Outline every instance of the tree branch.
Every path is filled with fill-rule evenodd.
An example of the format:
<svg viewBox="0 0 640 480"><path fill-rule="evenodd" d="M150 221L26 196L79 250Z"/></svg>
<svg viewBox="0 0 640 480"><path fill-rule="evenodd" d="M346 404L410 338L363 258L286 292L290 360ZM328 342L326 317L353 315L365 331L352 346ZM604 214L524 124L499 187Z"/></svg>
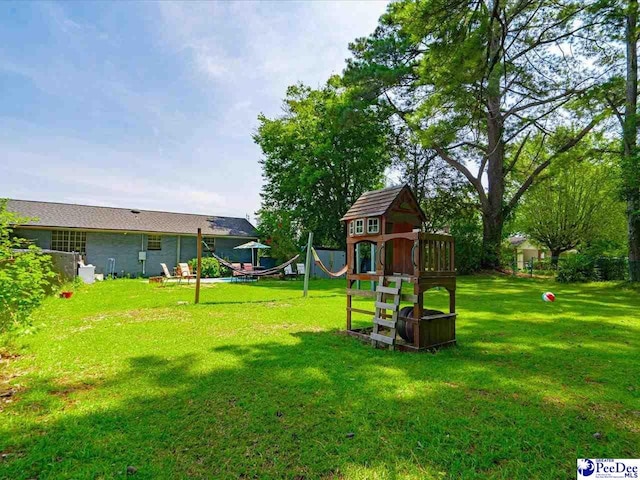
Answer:
<svg viewBox="0 0 640 480"><path fill-rule="evenodd" d="M478 193L481 204L483 208L488 207L488 200L480 179L474 176L465 165L451 157L445 149L439 146L434 146L433 148L444 161L464 175L471 185L475 188Z"/></svg>
<svg viewBox="0 0 640 480"><path fill-rule="evenodd" d="M530 136L531 132L527 132L524 139L522 140L514 157L510 164L505 170L504 175L506 176L515 166L519 158L524 147Z"/></svg>
<svg viewBox="0 0 640 480"><path fill-rule="evenodd" d="M506 118L512 114L538 106L545 105L565 98L577 94L584 93L584 89L576 90L578 89L571 89L565 91L560 94L544 99L539 99L524 105L519 106L515 106L505 112L504 117Z"/></svg>
<svg viewBox="0 0 640 480"><path fill-rule="evenodd" d="M505 208L505 214L510 213L517 204L522 196L528 189L543 170L548 167L553 159L566 152L576 145L600 122L600 116L595 116L589 124L582 129L576 136L569 140L544 162L537 167L525 181L514 195Z"/></svg>

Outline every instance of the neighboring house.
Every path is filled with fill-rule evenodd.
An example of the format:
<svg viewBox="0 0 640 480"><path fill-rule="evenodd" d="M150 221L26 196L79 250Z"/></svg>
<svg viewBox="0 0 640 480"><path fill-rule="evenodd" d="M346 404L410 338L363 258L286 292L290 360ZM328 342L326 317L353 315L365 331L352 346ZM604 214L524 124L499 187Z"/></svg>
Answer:
<svg viewBox="0 0 640 480"><path fill-rule="evenodd" d="M515 251L517 260L517 269L524 269L531 259L536 260L541 260L550 257L550 251L546 248L540 248L529 241L525 235L516 235L509 238L509 243Z"/></svg>
<svg viewBox="0 0 640 480"><path fill-rule="evenodd" d="M197 229L201 227L203 236L203 255L214 249L217 255L236 261L251 262L251 250L233 250L236 246L257 239L256 229L247 219L238 218L93 206L47 202L18 200L9 200L6 208L22 217L33 219L14 228L14 234L30 240L43 249L82 253L86 263L95 265L97 273L108 273L109 266L115 261L115 271L118 275L147 276L161 275L161 261L171 269L181 262L186 262L197 256Z"/></svg>

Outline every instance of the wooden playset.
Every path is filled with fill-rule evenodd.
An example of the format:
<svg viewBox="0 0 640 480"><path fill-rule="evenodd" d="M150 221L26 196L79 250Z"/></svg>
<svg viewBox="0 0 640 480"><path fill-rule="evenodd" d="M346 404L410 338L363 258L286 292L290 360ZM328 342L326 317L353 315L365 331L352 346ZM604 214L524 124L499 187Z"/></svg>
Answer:
<svg viewBox="0 0 640 480"><path fill-rule="evenodd" d="M390 348L416 352L455 344L455 293L456 285L453 236L445 234L432 234L421 231L426 218L411 190L407 185L364 193L352 206L341 220L347 223L347 334L372 342L373 347L383 345ZM443 287L449 292L449 313L424 308L424 292L435 287ZM352 307L352 296L375 298L375 312ZM373 326L364 328L352 328L352 313L373 315ZM359 245L370 244L370 270L363 272L363 262L359 261ZM359 289L360 281L378 282L375 291ZM413 293L402 293L403 284L412 284ZM403 301L409 305L402 308Z"/></svg>

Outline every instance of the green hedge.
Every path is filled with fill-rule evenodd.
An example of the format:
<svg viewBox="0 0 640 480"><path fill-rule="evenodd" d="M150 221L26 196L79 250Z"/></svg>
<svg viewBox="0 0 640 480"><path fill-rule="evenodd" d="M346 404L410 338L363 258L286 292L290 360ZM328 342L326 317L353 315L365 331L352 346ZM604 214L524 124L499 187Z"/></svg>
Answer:
<svg viewBox="0 0 640 480"><path fill-rule="evenodd" d="M629 272L628 259L623 257L593 257L588 255L579 254L575 255L569 255L560 259L558 270L557 280L563 283L596 281L606 281L627 280Z"/></svg>
<svg viewBox="0 0 640 480"><path fill-rule="evenodd" d="M202 269L202 278L214 278L225 277L230 275L230 270L219 262L218 260L212 257L203 257L201 265ZM189 265L192 272L196 273L197 263L197 259L195 258L188 261Z"/></svg>

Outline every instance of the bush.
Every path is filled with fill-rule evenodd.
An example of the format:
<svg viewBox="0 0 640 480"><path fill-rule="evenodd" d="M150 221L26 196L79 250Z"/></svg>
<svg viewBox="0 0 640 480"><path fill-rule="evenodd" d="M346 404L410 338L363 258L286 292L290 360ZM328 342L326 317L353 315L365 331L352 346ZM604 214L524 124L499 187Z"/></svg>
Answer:
<svg viewBox="0 0 640 480"><path fill-rule="evenodd" d="M470 221L459 221L451 225L451 233L455 240L455 260L457 273L463 275L472 273L480 269L482 248L482 240L481 227L476 222Z"/></svg>
<svg viewBox="0 0 640 480"><path fill-rule="evenodd" d="M594 258L584 255L577 254L568 256L559 263L557 281L562 283L585 282L597 280Z"/></svg>
<svg viewBox="0 0 640 480"><path fill-rule="evenodd" d="M202 271L201 276L204 278L218 278L222 276L229 276L229 269L223 265L216 259L212 257L203 257L201 265ZM188 262L192 272L196 273L197 265L197 259L195 258Z"/></svg>
<svg viewBox="0 0 640 480"><path fill-rule="evenodd" d="M42 254L37 247L32 246L24 252L17 252L10 258L0 258L0 331L6 331L15 326L28 324L31 312L40 305L50 290L55 275L52 270L51 258L47 255Z"/></svg>
<svg viewBox="0 0 640 480"><path fill-rule="evenodd" d="M597 278L601 281L618 280L627 280L629 272L628 265L628 259L623 257L603 257L596 258L595 265L595 270Z"/></svg>
<svg viewBox="0 0 640 480"><path fill-rule="evenodd" d="M38 307L50 291L55 275L52 270L52 264L50 256L42 254L41 250L34 246L28 246L25 240L12 237L12 225L19 224L25 220L6 210L6 200L0 200L0 332L6 331L16 326L28 324L33 310Z"/></svg>

